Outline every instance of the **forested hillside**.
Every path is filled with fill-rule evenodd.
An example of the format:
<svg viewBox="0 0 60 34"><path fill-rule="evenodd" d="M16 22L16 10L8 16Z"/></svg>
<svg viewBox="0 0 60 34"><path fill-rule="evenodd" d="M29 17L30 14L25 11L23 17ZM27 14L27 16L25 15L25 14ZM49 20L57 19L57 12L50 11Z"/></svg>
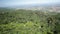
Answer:
<svg viewBox="0 0 60 34"><path fill-rule="evenodd" d="M3 8L5 9L1 8L0 9L0 34L60 34L60 13L52 12L40 10L38 11L39 10L32 11L34 10L25 10L21 9L17 10L13 9L9 9Z"/></svg>

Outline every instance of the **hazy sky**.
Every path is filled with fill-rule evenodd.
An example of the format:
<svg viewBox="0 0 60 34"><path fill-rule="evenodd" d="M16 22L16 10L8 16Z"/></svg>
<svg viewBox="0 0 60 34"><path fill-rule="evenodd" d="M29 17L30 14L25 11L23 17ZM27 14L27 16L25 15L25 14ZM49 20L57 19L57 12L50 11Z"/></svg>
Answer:
<svg viewBox="0 0 60 34"><path fill-rule="evenodd" d="M50 3L48 4L53 3L60 3L60 0L0 0L0 7L9 6L11 6L22 5L34 4L47 4Z"/></svg>

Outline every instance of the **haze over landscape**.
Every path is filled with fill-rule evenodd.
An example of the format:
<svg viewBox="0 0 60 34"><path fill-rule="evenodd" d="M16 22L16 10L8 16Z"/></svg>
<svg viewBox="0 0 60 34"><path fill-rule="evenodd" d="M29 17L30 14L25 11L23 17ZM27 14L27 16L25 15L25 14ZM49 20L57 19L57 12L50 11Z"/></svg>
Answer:
<svg viewBox="0 0 60 34"><path fill-rule="evenodd" d="M0 0L0 7L27 7L40 6L53 6L60 5L59 2L60 4L60 0Z"/></svg>

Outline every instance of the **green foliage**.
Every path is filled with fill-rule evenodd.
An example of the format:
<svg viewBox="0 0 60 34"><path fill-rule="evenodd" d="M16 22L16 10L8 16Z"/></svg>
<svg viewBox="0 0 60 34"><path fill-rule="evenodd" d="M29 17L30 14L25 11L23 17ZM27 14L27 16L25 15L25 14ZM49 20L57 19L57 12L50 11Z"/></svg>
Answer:
<svg viewBox="0 0 60 34"><path fill-rule="evenodd" d="M7 9L2 9L4 8L0 9L0 34L55 34L55 32L58 34L60 33L60 13L58 13L52 12L54 13L48 12L36 11L28 10L18 9L20 10Z"/></svg>

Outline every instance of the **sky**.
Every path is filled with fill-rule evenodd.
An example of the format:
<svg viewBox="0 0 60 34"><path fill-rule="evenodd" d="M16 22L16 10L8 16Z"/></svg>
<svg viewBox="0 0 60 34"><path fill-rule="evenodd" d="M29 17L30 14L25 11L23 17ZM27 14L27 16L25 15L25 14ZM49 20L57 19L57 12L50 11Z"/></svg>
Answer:
<svg viewBox="0 0 60 34"><path fill-rule="evenodd" d="M31 4L29 5L34 4L47 4L56 3L60 3L60 0L0 0L0 7L4 7L11 6L17 6L24 5L28 5Z"/></svg>

